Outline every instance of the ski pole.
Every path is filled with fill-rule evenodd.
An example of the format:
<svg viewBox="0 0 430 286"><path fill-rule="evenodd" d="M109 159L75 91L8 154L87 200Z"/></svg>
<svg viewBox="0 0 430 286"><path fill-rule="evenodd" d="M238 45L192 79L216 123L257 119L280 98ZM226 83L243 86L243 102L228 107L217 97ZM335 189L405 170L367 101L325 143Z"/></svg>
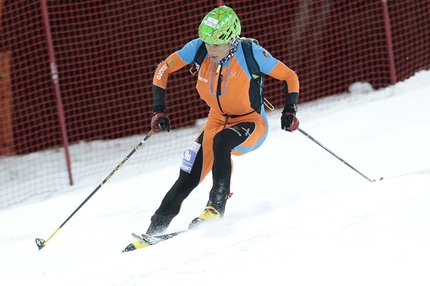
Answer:
<svg viewBox="0 0 430 286"><path fill-rule="evenodd" d="M36 238L35 241L40 251L43 248L51 238L70 220L85 203L104 185L116 172L123 164L127 162L127 161L143 144L146 141L153 135L153 131L151 129L146 136L140 141L138 145L136 145L132 151L119 163L116 167L96 188L79 206L64 222L60 225L50 237L46 240L40 238Z"/></svg>
<svg viewBox="0 0 430 286"><path fill-rule="evenodd" d="M376 180L372 180L367 177L360 172L333 152L324 146L314 138L300 128L297 129L304 135L331 154L339 160L345 164L350 168L359 174L370 182L374 182Z"/></svg>

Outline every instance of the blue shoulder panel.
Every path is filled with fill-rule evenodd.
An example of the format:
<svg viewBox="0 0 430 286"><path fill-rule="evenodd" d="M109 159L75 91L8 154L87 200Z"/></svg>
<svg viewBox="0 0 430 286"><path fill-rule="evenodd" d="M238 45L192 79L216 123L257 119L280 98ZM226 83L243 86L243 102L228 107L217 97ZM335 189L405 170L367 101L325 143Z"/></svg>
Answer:
<svg viewBox="0 0 430 286"><path fill-rule="evenodd" d="M252 43L253 52L254 56L260 67L260 71L265 74L268 74L276 65L279 61L270 54L267 50L260 46L255 44L256 43Z"/></svg>
<svg viewBox="0 0 430 286"><path fill-rule="evenodd" d="M202 43L202 40L199 38L197 38L189 42L181 49L176 52L182 60L188 64L192 63L196 54L198 49Z"/></svg>

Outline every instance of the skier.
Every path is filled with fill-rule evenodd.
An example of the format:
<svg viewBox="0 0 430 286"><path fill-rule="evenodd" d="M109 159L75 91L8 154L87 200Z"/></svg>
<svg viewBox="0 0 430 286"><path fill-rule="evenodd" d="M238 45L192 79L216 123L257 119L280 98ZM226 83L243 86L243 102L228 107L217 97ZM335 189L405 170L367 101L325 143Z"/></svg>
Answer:
<svg viewBox="0 0 430 286"><path fill-rule="evenodd" d="M167 193L153 216L146 232L141 239L127 246L126 251L147 246L143 241L147 241L151 245L151 237L164 232L175 216L179 213L182 202L202 181L208 173L212 170L213 185L209 193L209 199L203 212L190 223L190 228L203 222L224 216L226 201L230 196L230 183L232 168L231 155L241 155L254 150L261 146L265 140L268 132L266 115L264 109L260 86L256 86L248 69L240 39L241 27L239 18L230 7L220 6L209 12L203 19L198 29L199 37L189 42L181 49L173 53L158 65L153 78L153 115L150 128L155 132L170 131L170 122L166 112L165 99L167 82L169 74L176 71L193 62L200 46L203 42L208 52L201 64L197 66L197 90L200 96L209 106L210 110L206 124L200 131L191 147L185 152L178 179ZM261 72L286 83L284 90L285 104L281 117L281 129L292 132L298 128L300 122L296 117L297 108L296 104L299 94L299 82L296 73L274 57L264 48L252 42L253 55L260 68Z"/></svg>

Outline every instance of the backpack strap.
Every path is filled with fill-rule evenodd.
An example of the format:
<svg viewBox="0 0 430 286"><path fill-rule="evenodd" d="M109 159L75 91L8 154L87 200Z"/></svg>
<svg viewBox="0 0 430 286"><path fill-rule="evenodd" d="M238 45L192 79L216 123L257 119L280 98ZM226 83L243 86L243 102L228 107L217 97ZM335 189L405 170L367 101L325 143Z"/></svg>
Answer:
<svg viewBox="0 0 430 286"><path fill-rule="evenodd" d="M259 65L254 56L252 48L252 43L259 44L256 39L248 38L243 38L242 36L241 40L242 48L246 62L248 70L251 76L250 85L250 90L249 90L251 106L253 109L259 113L261 112L261 106L263 102L263 97L262 93L263 89L263 73L261 73Z"/></svg>
<svg viewBox="0 0 430 286"><path fill-rule="evenodd" d="M247 64L248 70L253 78L257 80L261 79L263 75L260 70L259 66L253 54L252 47L252 42L253 42L258 45L259 45L258 41L256 39L250 38L246 38L242 37L241 40L242 45L242 49L244 53L245 59Z"/></svg>
<svg viewBox="0 0 430 286"><path fill-rule="evenodd" d="M257 83L260 88L260 93L263 100L264 105L270 110L274 110L274 106L262 95L263 81L263 74L260 69L259 65L254 56L252 49L252 42L259 46L258 40L251 38L246 38L242 37L241 39L242 47L249 72L253 78L251 81L251 85L253 85L253 80ZM258 106L259 102L260 101L256 101L254 96L255 102L253 106L259 113L260 110ZM254 83L255 89L257 88Z"/></svg>
<svg viewBox="0 0 430 286"><path fill-rule="evenodd" d="M207 50L204 42L202 42L202 43L198 49L191 66L190 70L189 70L192 75L195 75L199 69L201 64L206 56L207 54Z"/></svg>

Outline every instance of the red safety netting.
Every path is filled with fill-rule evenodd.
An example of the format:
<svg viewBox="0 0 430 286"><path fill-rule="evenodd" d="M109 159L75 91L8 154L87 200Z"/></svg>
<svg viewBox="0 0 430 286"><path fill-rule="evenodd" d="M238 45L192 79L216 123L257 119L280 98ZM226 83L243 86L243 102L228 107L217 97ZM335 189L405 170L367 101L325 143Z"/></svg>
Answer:
<svg viewBox="0 0 430 286"><path fill-rule="evenodd" d="M0 0L0 182L0 208L21 201L38 193L55 191L90 176L111 171L122 158L113 158L111 163L102 158L114 149L124 148L124 157L148 130L152 103L151 84L154 69L160 61L192 39L197 37L197 27L205 14L224 1L180 1L45 1ZM298 73L301 85L300 102L311 101L327 96L347 92L350 85L356 82L368 82L376 89L404 80L420 70L430 68L430 28L429 1L382 1L303 1L241 1L223 2L236 10L242 24L242 36L257 38L262 46ZM170 76L167 97L167 106L173 129L192 127L197 120L206 117L208 110L195 91L195 79L186 68ZM134 163L147 162L187 145L195 131L191 130L189 134L162 141L156 148L133 160ZM265 78L265 95L275 107L280 108L283 102L282 85L277 80ZM79 151L90 142L104 142L125 137L133 138L128 146L117 146L113 140L110 145L102 144L89 154ZM38 174L49 173L52 180L37 180Z"/></svg>

